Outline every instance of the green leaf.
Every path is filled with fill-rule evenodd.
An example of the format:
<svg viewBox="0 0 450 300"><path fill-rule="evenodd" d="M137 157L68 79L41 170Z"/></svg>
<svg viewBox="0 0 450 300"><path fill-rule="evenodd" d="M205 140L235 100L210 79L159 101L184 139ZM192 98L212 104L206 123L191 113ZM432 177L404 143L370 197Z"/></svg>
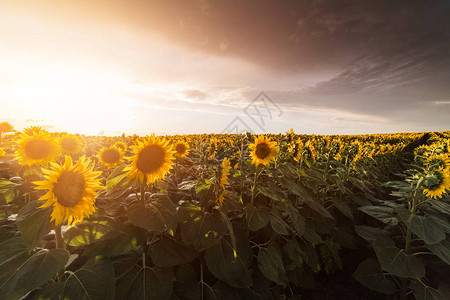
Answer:
<svg viewBox="0 0 450 300"><path fill-rule="evenodd" d="M372 290L382 293L387 294L391 294L396 291L396 287L394 282L388 278L387 278L385 273L381 269L379 262L375 259L369 258L360 263L353 275L361 284Z"/></svg>
<svg viewBox="0 0 450 300"><path fill-rule="evenodd" d="M394 226L398 224L398 220L393 214L393 208L389 207L381 206L362 206L364 207L359 207L358 209L375 218L386 224Z"/></svg>
<svg viewBox="0 0 450 300"><path fill-rule="evenodd" d="M159 232L163 232L167 230L174 232L176 228L178 223L176 209L175 205L166 197L161 197L155 201L148 203L144 206L143 204L137 203L133 204L128 208L127 213L129 220L135 225L146 229L150 231Z"/></svg>
<svg viewBox="0 0 450 300"><path fill-rule="evenodd" d="M117 284L116 295L115 300L123 299L144 300L151 299L160 300L169 299L172 294L173 282L173 273L171 269L163 269L156 267L152 268L148 267L141 268L141 267L136 266L120 279ZM104 299L110 299L109 297Z"/></svg>
<svg viewBox="0 0 450 300"><path fill-rule="evenodd" d="M262 207L257 207L250 204L244 208L244 209L246 213L246 217L248 224L249 229L252 231L257 231L263 228L268 224L269 220L269 211L266 209Z"/></svg>
<svg viewBox="0 0 450 300"><path fill-rule="evenodd" d="M40 290L36 295L34 299L37 300L63 300L64 282L57 282L59 283L54 283L47 286Z"/></svg>
<svg viewBox="0 0 450 300"><path fill-rule="evenodd" d="M396 211L400 218L411 230L415 234L424 241L428 245L437 243L445 239L446 235L439 225L434 222L431 218L416 215L412 213L408 210L403 208L397 208Z"/></svg>
<svg viewBox="0 0 450 300"><path fill-rule="evenodd" d="M288 235L291 233L290 226L282 219L281 215L275 207L271 210L269 214L269 221L274 231L279 234L284 235Z"/></svg>
<svg viewBox="0 0 450 300"><path fill-rule="evenodd" d="M289 265L285 268L288 269L292 270L297 267L301 267L304 263L303 258L305 255L304 251L301 248L299 244L295 238L294 239L288 240L286 244L284 245L283 249L289 262Z"/></svg>
<svg viewBox="0 0 450 300"><path fill-rule="evenodd" d="M194 300L201 299L202 293L201 287L200 283L197 278L197 275L193 267L189 264L185 264L180 266L177 271L176 274L173 288L174 296L179 299L188 300Z"/></svg>
<svg viewBox="0 0 450 300"><path fill-rule="evenodd" d="M300 245L301 248L304 253L304 260L308 266L310 266L312 270L317 271L321 270L320 269L319 258L315 247L309 243L305 243Z"/></svg>
<svg viewBox="0 0 450 300"><path fill-rule="evenodd" d="M227 231L227 227L219 213L215 210L211 213L203 211L200 207L184 201L178 210L178 214L181 230L182 241L187 245L193 245L198 251L202 251L208 248L220 240L220 239Z"/></svg>
<svg viewBox="0 0 450 300"><path fill-rule="evenodd" d="M332 201L335 207L347 217L353 220L354 219L352 210L348 204L341 200L337 199L333 199Z"/></svg>
<svg viewBox="0 0 450 300"><path fill-rule="evenodd" d="M316 231L312 224L308 223L305 223L305 231L303 235L303 237L304 239L312 244L319 244L323 242L322 238L321 237Z"/></svg>
<svg viewBox="0 0 450 300"><path fill-rule="evenodd" d="M231 241L231 245L232 245L235 258L238 258L236 257L237 253L237 244L236 239L231 221L227 214L222 210L219 208L218 210L223 220L227 227L229 236L230 236Z"/></svg>
<svg viewBox="0 0 450 300"><path fill-rule="evenodd" d="M193 260L197 257L198 253L193 249L178 242L172 237L166 235L162 235L160 240L154 244L150 251L150 255L153 263L157 266L162 267L171 267L187 263Z"/></svg>
<svg viewBox="0 0 450 300"><path fill-rule="evenodd" d="M372 227L363 225L355 225L355 227L354 227L356 232L359 236L372 244L376 241L377 237L382 235L383 231L380 229L376 227Z"/></svg>
<svg viewBox="0 0 450 300"><path fill-rule="evenodd" d="M298 235L298 236L302 236L304 234L305 230L305 220L304 218L292 204L288 204L287 207L287 211L289 218L291 226L294 228Z"/></svg>
<svg viewBox="0 0 450 300"><path fill-rule="evenodd" d="M270 187L266 187L261 185L257 185L257 188L259 192L273 200L282 202L287 200L287 197L278 186L274 185L273 185Z"/></svg>
<svg viewBox="0 0 450 300"><path fill-rule="evenodd" d="M45 202L35 200L37 201L32 201L27 204L21 209L19 210L17 218L16 223L26 244L29 251L33 249L41 242L42 238L50 232L55 226L53 222L50 222L52 210L52 207L42 208L37 208Z"/></svg>
<svg viewBox="0 0 450 300"><path fill-rule="evenodd" d="M407 255L403 249L397 248L392 240L388 237L383 236L379 236L375 242L374 249L383 270L397 276L404 278L422 278L425 274L425 268L421 259L415 256Z"/></svg>
<svg viewBox="0 0 450 300"><path fill-rule="evenodd" d="M277 243L271 242L267 248L260 248L258 254L258 258L257 258L259 270L263 273L265 277L274 282L278 284L283 286L287 284L287 275L284 266L282 258L282 254Z"/></svg>
<svg viewBox="0 0 450 300"><path fill-rule="evenodd" d="M448 295L445 294L441 292L443 291L437 290L420 282L416 280L415 280L411 282L410 287L416 299L425 300L444 300L448 299Z"/></svg>
<svg viewBox="0 0 450 300"><path fill-rule="evenodd" d="M317 201L313 201L315 200L307 202L306 203L309 207L317 212L323 216L327 218L334 219L332 215L328 212L326 208Z"/></svg>
<svg viewBox="0 0 450 300"><path fill-rule="evenodd" d="M64 299L77 300L81 300L110 299L114 298L115 286L115 275L113 265L110 259L103 258L92 264L83 267L75 272L70 274L65 283L64 290Z"/></svg>
<svg viewBox="0 0 450 300"><path fill-rule="evenodd" d="M315 275L313 271L308 267L304 265L298 267L294 270L292 270L288 271L288 275L289 283L293 283L295 285L304 289L308 289L311 290L316 288L315 283Z"/></svg>
<svg viewBox="0 0 450 300"><path fill-rule="evenodd" d="M126 164L123 164L114 169L114 170L108 177L106 181L107 194L111 194L119 190L127 188L129 183L132 179L128 178L123 170L126 166Z"/></svg>
<svg viewBox="0 0 450 300"><path fill-rule="evenodd" d="M250 264L251 266L252 252L247 241L242 241L238 247L237 252L237 256L235 257L234 251L229 239L228 236L226 238L222 238L220 242L207 249L205 253L205 259L209 270L213 275L222 280L231 286L238 288L250 287L253 283L249 270Z"/></svg>
<svg viewBox="0 0 450 300"><path fill-rule="evenodd" d="M93 221L89 222L85 221L76 225L75 227L72 227L65 232L64 237L65 243L71 246L82 246L89 245L98 241L106 237L111 238L115 237L107 234L113 231L113 229L109 223L105 221Z"/></svg>
<svg viewBox="0 0 450 300"><path fill-rule="evenodd" d="M444 240L439 243L425 246L430 250L447 264L450 265L450 241L446 240Z"/></svg>
<svg viewBox="0 0 450 300"><path fill-rule="evenodd" d="M0 295L3 295L3 299L15 299L42 285L55 276L57 272L63 269L69 257L68 251L61 249L42 249L29 258L13 272L2 278L0 282Z"/></svg>

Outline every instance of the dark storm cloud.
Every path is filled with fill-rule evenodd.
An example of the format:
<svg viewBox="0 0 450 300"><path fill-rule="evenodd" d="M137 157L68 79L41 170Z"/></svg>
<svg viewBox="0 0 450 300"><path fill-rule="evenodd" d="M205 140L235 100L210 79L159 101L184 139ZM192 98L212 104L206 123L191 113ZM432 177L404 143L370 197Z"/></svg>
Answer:
<svg viewBox="0 0 450 300"><path fill-rule="evenodd" d="M189 0L187 1L127 1L128 13L137 16L133 21L150 30L160 32L165 36L184 46L214 54L240 57L270 68L285 70L307 70L313 68L340 67L351 62L357 57L374 55L382 52L388 55L389 51L399 51L439 47L447 43L449 35L450 1L424 1L404 0L400 1L366 0L320 1L214 0Z"/></svg>
<svg viewBox="0 0 450 300"><path fill-rule="evenodd" d="M305 73L316 70L333 70L337 75L332 79L318 83L312 87L296 90L272 91L272 96L282 105L295 108L306 107L330 108L357 113L379 116L398 122L417 120L421 109L423 122L450 126L448 115L450 105L435 106L435 101L449 101L450 95L450 1L416 1L412 0L392 1L373 0L335 1L224 1L193 0L182 1L147 2L148 11L151 15L145 23L151 30L158 31L185 47L220 56L238 57L266 68L275 74L285 74Z"/></svg>

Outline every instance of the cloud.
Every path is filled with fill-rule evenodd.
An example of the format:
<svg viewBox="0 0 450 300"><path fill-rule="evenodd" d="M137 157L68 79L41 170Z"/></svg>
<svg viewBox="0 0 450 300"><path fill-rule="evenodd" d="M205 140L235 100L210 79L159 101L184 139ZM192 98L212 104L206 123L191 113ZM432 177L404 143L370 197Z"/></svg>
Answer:
<svg viewBox="0 0 450 300"><path fill-rule="evenodd" d="M183 95L187 97L188 98L201 101L206 100L209 96L208 94L199 90L193 89L183 90Z"/></svg>

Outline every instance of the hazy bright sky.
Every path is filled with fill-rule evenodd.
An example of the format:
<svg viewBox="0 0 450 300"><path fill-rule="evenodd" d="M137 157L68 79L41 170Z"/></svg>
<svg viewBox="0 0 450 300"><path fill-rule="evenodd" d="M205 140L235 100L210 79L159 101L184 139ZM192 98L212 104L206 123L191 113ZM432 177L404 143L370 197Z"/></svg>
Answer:
<svg viewBox="0 0 450 300"><path fill-rule="evenodd" d="M51 130L90 134L149 134L220 133L237 117L254 132L284 132L292 128L298 133L334 134L450 130L450 1L384 1L380 0L326 1L165 0L53 0L0 0L0 121L8 121L18 129L34 125L40 125ZM260 92L265 92L282 112L265 119L264 127L259 126L243 111Z"/></svg>

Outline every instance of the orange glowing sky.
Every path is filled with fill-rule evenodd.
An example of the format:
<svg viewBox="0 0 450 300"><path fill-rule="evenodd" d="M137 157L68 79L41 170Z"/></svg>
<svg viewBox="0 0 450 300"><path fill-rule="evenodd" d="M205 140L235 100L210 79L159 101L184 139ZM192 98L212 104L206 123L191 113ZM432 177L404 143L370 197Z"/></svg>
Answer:
<svg viewBox="0 0 450 300"><path fill-rule="evenodd" d="M450 124L449 71L448 6L435 8L427 14L421 12L421 7L371 7L370 1L360 1L351 7L327 7L314 1L287 2L283 5L276 1L209 1L205 0L175 1L112 0L84 1L16 1L2 0L0 4L0 120L10 121L18 130L36 124L52 130L94 134L172 134L220 132L238 115L256 132L284 132L291 128L300 133L357 133L448 130ZM262 130L249 121L243 110L263 90L283 111L283 115L268 120ZM419 43L429 32L407 27L420 19L427 23L430 31L437 22L443 31L434 31L433 39ZM385 39L398 40L400 35L404 42L388 43ZM412 29L418 35L408 36Z"/></svg>

